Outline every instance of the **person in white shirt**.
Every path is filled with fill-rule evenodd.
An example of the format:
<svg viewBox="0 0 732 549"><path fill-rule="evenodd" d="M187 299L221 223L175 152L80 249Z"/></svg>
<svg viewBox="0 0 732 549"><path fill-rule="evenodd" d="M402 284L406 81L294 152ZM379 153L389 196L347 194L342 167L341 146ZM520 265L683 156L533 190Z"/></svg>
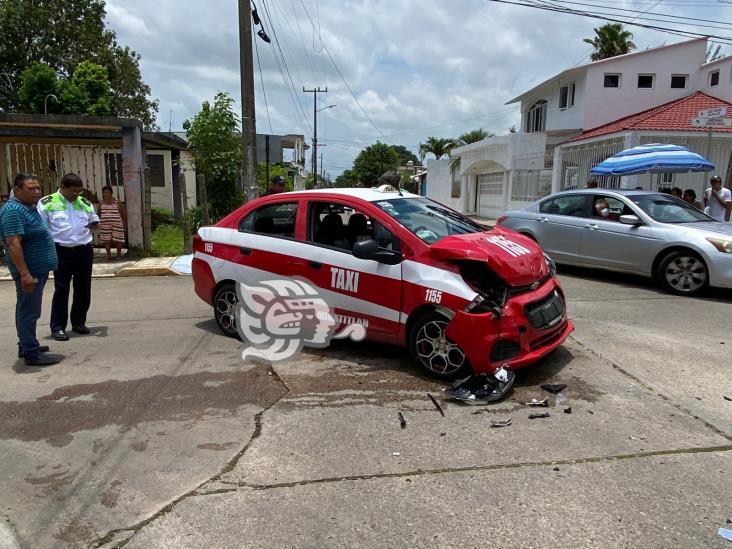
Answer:
<svg viewBox="0 0 732 549"><path fill-rule="evenodd" d="M705 190L704 195L704 199L705 213L716 220L721 221L726 221L727 213L732 207L732 192L728 189L722 187L722 181L720 177L715 175L710 179L711 187Z"/></svg>
<svg viewBox="0 0 732 549"><path fill-rule="evenodd" d="M68 300L73 279L73 297L70 315L72 331L79 334L88 334L89 330L86 325L86 319L91 300L91 286L93 257L92 232L99 225L99 218L91 202L82 196L83 184L82 179L76 174L70 173L62 176L59 191L43 198L38 203L38 212L46 222L55 242L58 259L58 267L54 274L54 287L50 323L52 337L59 342L69 340L66 330L69 319Z"/></svg>

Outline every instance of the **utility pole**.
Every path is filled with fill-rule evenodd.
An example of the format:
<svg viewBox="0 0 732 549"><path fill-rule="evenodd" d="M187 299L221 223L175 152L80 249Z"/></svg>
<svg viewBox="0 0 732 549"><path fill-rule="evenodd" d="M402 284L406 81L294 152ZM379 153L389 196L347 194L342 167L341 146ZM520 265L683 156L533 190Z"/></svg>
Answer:
<svg viewBox="0 0 732 549"><path fill-rule="evenodd" d="M241 184L246 196L247 201L257 198L259 193L259 187L257 179L256 134L255 105L253 59L251 13L250 0L238 0L239 20L240 60L241 97L242 107L242 151L243 157L241 179Z"/></svg>
<svg viewBox="0 0 732 549"><path fill-rule="evenodd" d="M324 180L324 168L323 157L323 153L321 153L320 158L321 180L322 183Z"/></svg>
<svg viewBox="0 0 732 549"><path fill-rule="evenodd" d="M319 86L309 90L303 87L303 93L313 93L313 115L314 119L313 124L313 139L312 162L312 171L316 188L318 175L317 168L317 111L318 113L317 104L317 93L327 93L327 87L322 91ZM324 108L330 108L329 106Z"/></svg>

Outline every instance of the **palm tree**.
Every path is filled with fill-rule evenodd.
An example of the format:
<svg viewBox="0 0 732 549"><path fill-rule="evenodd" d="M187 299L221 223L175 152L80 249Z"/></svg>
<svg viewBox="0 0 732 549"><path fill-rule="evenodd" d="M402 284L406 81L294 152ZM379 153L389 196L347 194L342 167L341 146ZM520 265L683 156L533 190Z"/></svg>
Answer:
<svg viewBox="0 0 732 549"><path fill-rule="evenodd" d="M593 46L594 50L591 56L592 61L596 61L628 53L635 49L635 45L631 40L633 36L631 32L624 30L621 23L606 23L606 24L594 29L596 36L591 39L586 37L583 41Z"/></svg>
<svg viewBox="0 0 732 549"><path fill-rule="evenodd" d="M481 127L467 132L460 135L457 140L460 145L464 145L474 143L496 135L485 130Z"/></svg>
<svg viewBox="0 0 732 549"><path fill-rule="evenodd" d="M477 129L466 132L460 135L457 140L455 140L454 146L457 147L481 141L487 138L496 136L494 133L488 132L481 127ZM461 161L461 157L459 156L452 159L450 167L452 173L458 172L460 169Z"/></svg>
<svg viewBox="0 0 732 549"><path fill-rule="evenodd" d="M429 136L425 143L419 143L419 152L422 159L428 154L433 154L437 160L444 156L449 155L450 151L455 147L455 143L453 139L447 138L440 138Z"/></svg>

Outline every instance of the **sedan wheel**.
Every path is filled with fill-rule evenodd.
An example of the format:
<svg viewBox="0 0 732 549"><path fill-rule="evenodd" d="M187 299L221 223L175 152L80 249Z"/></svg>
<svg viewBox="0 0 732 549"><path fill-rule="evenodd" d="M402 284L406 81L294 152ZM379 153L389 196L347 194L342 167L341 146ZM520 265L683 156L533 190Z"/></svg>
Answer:
<svg viewBox="0 0 732 549"><path fill-rule="evenodd" d="M238 331L236 325L236 314L238 298L234 284L224 284L216 293L214 300L214 314L217 324L223 333L230 337L239 337Z"/></svg>
<svg viewBox="0 0 732 549"><path fill-rule="evenodd" d="M661 282L669 291L681 295L693 295L698 293L704 289L708 284L708 270L704 262L700 257L693 253L688 251L677 251L669 254L662 261L659 267L659 278Z"/></svg>
<svg viewBox="0 0 732 549"><path fill-rule="evenodd" d="M443 379L450 379L467 374L471 369L464 351L454 342L445 336L445 331L449 322L443 315L436 313L430 313L420 318L411 329L410 336L410 350L414 358L426 372L435 377Z"/></svg>

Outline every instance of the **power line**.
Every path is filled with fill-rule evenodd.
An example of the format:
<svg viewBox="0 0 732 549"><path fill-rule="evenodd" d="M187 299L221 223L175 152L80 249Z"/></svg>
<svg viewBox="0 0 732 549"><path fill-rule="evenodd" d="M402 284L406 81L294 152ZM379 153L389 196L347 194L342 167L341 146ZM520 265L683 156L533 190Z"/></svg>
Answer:
<svg viewBox="0 0 732 549"><path fill-rule="evenodd" d="M281 48L275 27L272 21L267 4L263 0L262 4L265 10L265 14L269 22L269 25L272 32L277 50L278 51L284 67L284 72L287 76L286 83L288 80L295 98L297 105L300 109L299 114L302 118L302 122L304 122L304 127L308 128L309 131L312 135L312 129L309 124L302 104L298 95L286 60Z"/></svg>
<svg viewBox="0 0 732 549"><path fill-rule="evenodd" d="M529 4L516 1L506 0L487 0L492 2L519 6L580 16L609 21L635 26L681 36L690 37L695 37L714 38L723 41L723 44L732 45L732 37L721 36L705 33L701 33L676 29L655 25L651 25L640 23L635 23L629 20L610 17L564 8L565 9L545 5Z"/></svg>
<svg viewBox="0 0 732 549"><path fill-rule="evenodd" d="M732 23L726 21L689 17L677 15L665 14L648 11L643 11L638 15L648 15L659 16L674 19L679 19L703 22L716 23L728 26L732 26ZM566 0L555 0L555 2L561 5L567 4L585 6L611 10L615 11L633 13L637 13L637 10L634 10L622 8L617 8L605 5L581 2ZM649 10L661 3L661 0L657 0Z"/></svg>
<svg viewBox="0 0 732 549"><path fill-rule="evenodd" d="M326 44L321 39L321 45L328 56L336 71L339 76L348 90L350 94L361 111L368 121L385 140L393 144L389 139L373 121L361 104L343 75L330 52ZM315 29L315 24L305 6L303 0L299 0L313 28Z"/></svg>
<svg viewBox="0 0 732 549"><path fill-rule="evenodd" d="M259 70L260 79L267 117L270 130L270 133L274 134L272 127L266 92L264 80L264 75L261 66L260 59L258 51L257 39L255 38L254 40L257 62Z"/></svg>

